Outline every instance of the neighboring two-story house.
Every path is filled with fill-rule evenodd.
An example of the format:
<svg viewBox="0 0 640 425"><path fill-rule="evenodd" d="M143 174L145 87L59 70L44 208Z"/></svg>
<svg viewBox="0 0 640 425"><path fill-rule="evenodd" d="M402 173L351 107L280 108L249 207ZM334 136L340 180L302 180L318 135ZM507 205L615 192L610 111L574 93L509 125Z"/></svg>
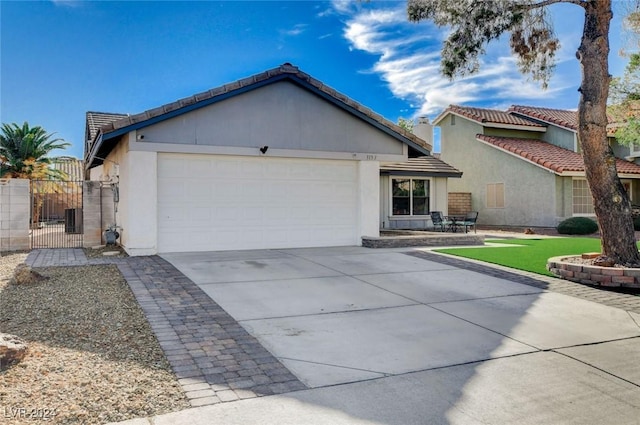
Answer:
<svg viewBox="0 0 640 425"><path fill-rule="evenodd" d="M434 125L440 126L441 148L441 160L464 172L461 179L451 179L448 186L449 192L471 192L472 209L479 211L479 224L532 227L555 227L561 221L572 216L594 216L592 198L585 176L583 160L577 135L577 115L575 111L525 106L512 106L506 111L451 105L434 120ZM617 165L618 173L633 202L640 202L640 166L631 161L636 154L627 147L619 146L611 139L613 151L618 158Z"/></svg>

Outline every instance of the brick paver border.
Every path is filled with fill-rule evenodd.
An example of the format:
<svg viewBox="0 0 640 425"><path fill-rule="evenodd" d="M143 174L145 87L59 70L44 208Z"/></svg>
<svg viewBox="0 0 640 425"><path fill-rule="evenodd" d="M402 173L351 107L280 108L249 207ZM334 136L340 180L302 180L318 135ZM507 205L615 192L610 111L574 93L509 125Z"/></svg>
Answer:
<svg viewBox="0 0 640 425"><path fill-rule="evenodd" d="M260 396L277 394L306 389L304 385L234 319L194 283L167 261L158 256L130 257L126 263L118 265L142 308L192 406L199 406Z"/></svg>

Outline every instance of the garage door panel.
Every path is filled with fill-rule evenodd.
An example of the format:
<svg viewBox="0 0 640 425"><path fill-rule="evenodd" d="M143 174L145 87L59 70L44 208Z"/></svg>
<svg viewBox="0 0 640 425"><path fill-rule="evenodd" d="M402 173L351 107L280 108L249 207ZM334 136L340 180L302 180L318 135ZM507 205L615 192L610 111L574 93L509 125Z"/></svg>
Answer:
<svg viewBox="0 0 640 425"><path fill-rule="evenodd" d="M164 158L158 161L158 176L162 176L164 178L173 178L178 177L183 178L187 178L192 175L185 170L185 164L186 160L178 158Z"/></svg>
<svg viewBox="0 0 640 425"><path fill-rule="evenodd" d="M159 154L158 174L159 252L280 248L345 245L357 245L357 162L342 161L190 155L174 154Z"/></svg>
<svg viewBox="0 0 640 425"><path fill-rule="evenodd" d="M184 193L187 198L191 201L206 200L212 200L212 186L211 182L204 179L189 179L186 183L184 189Z"/></svg>
<svg viewBox="0 0 640 425"><path fill-rule="evenodd" d="M185 181L167 180L162 179L159 183L158 188L158 195L159 199L166 199L167 201L174 200L182 200L185 195Z"/></svg>

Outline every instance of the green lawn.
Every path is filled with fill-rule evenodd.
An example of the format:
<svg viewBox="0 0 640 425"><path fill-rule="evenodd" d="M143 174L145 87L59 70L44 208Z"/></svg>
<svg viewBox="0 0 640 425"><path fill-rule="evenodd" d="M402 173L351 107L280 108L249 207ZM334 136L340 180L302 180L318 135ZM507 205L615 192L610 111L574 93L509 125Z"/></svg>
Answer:
<svg viewBox="0 0 640 425"><path fill-rule="evenodd" d="M457 248L453 249L439 249L435 251L478 260L545 275L554 276L546 268L548 258L563 255L574 255L589 252L600 252L600 240L596 238L550 238L546 239L521 239L499 240L489 240L485 241L506 244L521 245L512 247Z"/></svg>

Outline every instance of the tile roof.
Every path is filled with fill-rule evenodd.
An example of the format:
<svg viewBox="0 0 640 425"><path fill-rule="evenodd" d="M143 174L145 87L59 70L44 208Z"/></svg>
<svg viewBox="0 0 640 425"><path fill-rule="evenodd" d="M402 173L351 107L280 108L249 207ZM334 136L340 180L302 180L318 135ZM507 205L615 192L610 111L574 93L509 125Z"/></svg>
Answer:
<svg viewBox="0 0 640 425"><path fill-rule="evenodd" d="M56 157L52 158L51 163L54 169L63 171L68 177L69 181L77 181L84 180L84 164L82 160L73 157L63 156L61 157Z"/></svg>
<svg viewBox="0 0 640 425"><path fill-rule="evenodd" d="M522 115L526 116L559 126L571 130L576 131L578 127L578 115L577 111L548 108L518 105L512 105L507 111L508 113Z"/></svg>
<svg viewBox="0 0 640 425"><path fill-rule="evenodd" d="M101 128L128 116L127 114L96 112L90 111L86 113L86 132L85 136L86 140L93 140L98 132Z"/></svg>
<svg viewBox="0 0 640 425"><path fill-rule="evenodd" d="M544 129L545 126L532 121L509 113L505 111L457 105L451 105L433 121L434 123L438 122L446 113L453 113L475 121L481 124L495 124L521 126L529 127L533 129Z"/></svg>
<svg viewBox="0 0 640 425"><path fill-rule="evenodd" d="M461 177L463 173L445 162L433 156L429 155L415 158L410 158L408 161L399 163L385 164L380 166L380 170L382 174L396 174L407 175L411 174L435 176L450 177Z"/></svg>
<svg viewBox="0 0 640 425"><path fill-rule="evenodd" d="M432 147L429 143L400 127L387 119L309 75L299 70L299 68L288 63L286 63L278 67L216 88L154 108L138 114L130 115L125 115L119 119L106 123L100 127L104 135L114 131L159 117L184 108L186 113L201 103L205 106L218 98L223 99L232 95L236 92L241 93L254 86L258 87L259 83L279 77L285 77L294 78L309 85L337 102L374 121L409 140L427 151L431 151Z"/></svg>
<svg viewBox="0 0 640 425"><path fill-rule="evenodd" d="M542 140L500 137L477 134L476 138L480 141L517 155L527 160L539 165L560 175L567 173L584 173L584 162L581 154L556 146ZM617 158L616 165L619 174L631 174L640 176L640 165Z"/></svg>

